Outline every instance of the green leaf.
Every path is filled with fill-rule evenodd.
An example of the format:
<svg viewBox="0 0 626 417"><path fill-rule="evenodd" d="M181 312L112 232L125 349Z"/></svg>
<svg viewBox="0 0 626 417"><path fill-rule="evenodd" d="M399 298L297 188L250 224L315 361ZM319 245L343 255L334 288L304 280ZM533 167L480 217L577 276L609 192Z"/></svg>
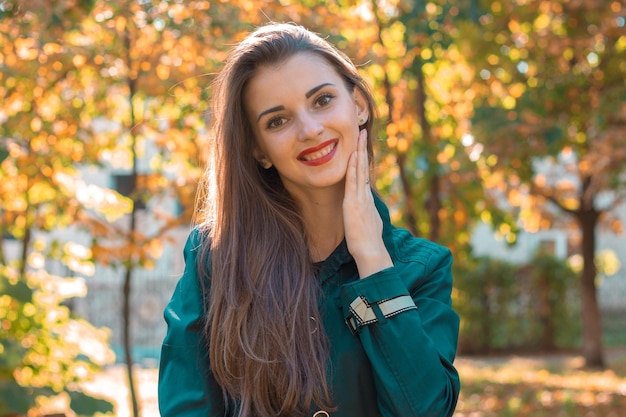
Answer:
<svg viewBox="0 0 626 417"><path fill-rule="evenodd" d="M35 398L32 392L28 389L18 385L16 381L12 378L8 380L0 380L0 411L13 412L13 413L26 414L31 407L35 404Z"/></svg>
<svg viewBox="0 0 626 417"><path fill-rule="evenodd" d="M22 364L25 350L21 344L10 338L4 338L0 340L0 344L2 347L2 355L0 355L0 378L11 376L14 369Z"/></svg>
<svg viewBox="0 0 626 417"><path fill-rule="evenodd" d="M83 12L88 13L94 8L95 4L95 0L80 0L78 3L78 7L80 7Z"/></svg>
<svg viewBox="0 0 626 417"><path fill-rule="evenodd" d="M32 301L32 290L24 281L19 281L14 284L10 282L3 275L0 279L0 293L8 295L18 301L24 303Z"/></svg>
<svg viewBox="0 0 626 417"><path fill-rule="evenodd" d="M90 396L82 392L76 391L66 391L70 397L70 407L78 416L92 416L96 413L112 413L114 410L114 406L110 401Z"/></svg>

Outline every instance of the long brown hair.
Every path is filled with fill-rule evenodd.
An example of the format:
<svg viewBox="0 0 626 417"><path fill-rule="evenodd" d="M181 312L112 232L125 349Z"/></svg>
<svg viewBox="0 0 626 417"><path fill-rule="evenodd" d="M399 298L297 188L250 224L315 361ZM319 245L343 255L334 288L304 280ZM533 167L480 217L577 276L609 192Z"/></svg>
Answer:
<svg viewBox="0 0 626 417"><path fill-rule="evenodd" d="M270 24L256 30L233 49L215 83L212 97L214 122L211 158L201 187L205 192L198 200L197 219L201 221L204 239L199 264L199 269L208 294L205 332L212 372L223 391L227 404L234 404L240 417L305 416L313 404L331 409L332 397L327 381L328 346L318 305L319 288L308 249L306 233L298 206L284 188L276 170L261 168L253 155L255 139L245 106L244 95L248 83L262 66L275 65L302 51L317 54L327 60L344 80L349 91L357 87L366 97L370 116L365 126L371 138L375 110L372 96L353 64L346 56L316 34L294 24ZM368 139L368 152L372 157L372 142Z"/></svg>

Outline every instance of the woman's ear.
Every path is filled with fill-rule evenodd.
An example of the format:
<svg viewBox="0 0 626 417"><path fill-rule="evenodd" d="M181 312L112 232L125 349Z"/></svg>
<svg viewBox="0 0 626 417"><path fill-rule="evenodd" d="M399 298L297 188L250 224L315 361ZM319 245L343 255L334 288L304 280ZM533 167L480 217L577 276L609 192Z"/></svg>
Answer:
<svg viewBox="0 0 626 417"><path fill-rule="evenodd" d="M272 167L272 163L263 153L259 148L255 148L254 152L253 150L253 155L254 157L257 161L264 169L268 169Z"/></svg>
<svg viewBox="0 0 626 417"><path fill-rule="evenodd" d="M360 89L355 86L354 89L354 99L356 106L357 114L357 118L359 126L363 126L368 120L369 116L369 110L365 96Z"/></svg>

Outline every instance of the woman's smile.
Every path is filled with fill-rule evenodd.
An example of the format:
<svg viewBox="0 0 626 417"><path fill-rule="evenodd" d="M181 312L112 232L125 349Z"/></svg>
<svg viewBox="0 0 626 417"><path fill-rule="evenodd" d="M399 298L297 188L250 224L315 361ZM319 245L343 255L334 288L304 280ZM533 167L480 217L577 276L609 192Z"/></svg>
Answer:
<svg viewBox="0 0 626 417"><path fill-rule="evenodd" d="M337 139L332 139L314 147L306 149L299 154L297 158L302 162L307 165L317 166L325 163L332 159L336 149L338 141Z"/></svg>

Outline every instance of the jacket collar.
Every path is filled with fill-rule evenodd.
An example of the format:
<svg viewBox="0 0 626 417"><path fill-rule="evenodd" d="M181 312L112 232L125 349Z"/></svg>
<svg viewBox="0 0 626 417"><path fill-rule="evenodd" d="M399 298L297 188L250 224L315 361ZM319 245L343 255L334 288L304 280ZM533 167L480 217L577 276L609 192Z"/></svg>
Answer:
<svg viewBox="0 0 626 417"><path fill-rule="evenodd" d="M377 192L373 191L374 202L383 223L383 240L387 249L392 257L396 253L395 242L393 238L393 225L391 224L389 211L387 207L380 197Z"/></svg>

